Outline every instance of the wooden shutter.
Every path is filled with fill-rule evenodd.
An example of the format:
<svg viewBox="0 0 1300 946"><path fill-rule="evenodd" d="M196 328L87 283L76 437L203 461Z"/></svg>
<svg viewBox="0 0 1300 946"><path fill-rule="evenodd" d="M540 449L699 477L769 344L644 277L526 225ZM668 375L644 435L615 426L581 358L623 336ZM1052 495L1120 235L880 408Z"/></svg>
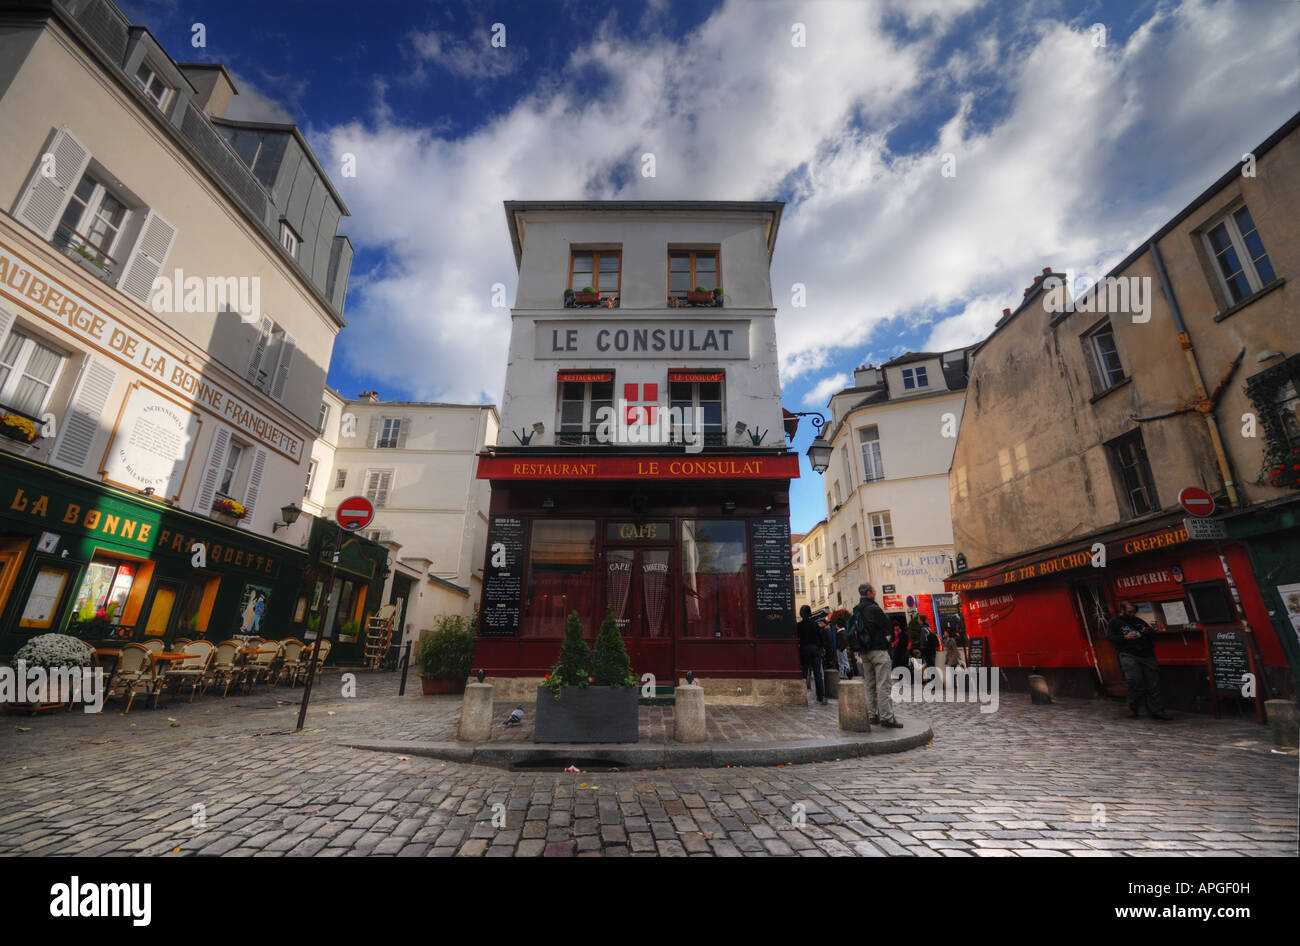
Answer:
<svg viewBox="0 0 1300 946"><path fill-rule="evenodd" d="M286 389L288 378L296 348L296 338L285 331L283 338L276 370L270 393L275 399L281 399Z"/></svg>
<svg viewBox="0 0 1300 946"><path fill-rule="evenodd" d="M256 386L259 372L275 324L269 316L263 315L260 323L258 337L254 345L245 379Z"/></svg>
<svg viewBox="0 0 1300 946"><path fill-rule="evenodd" d="M269 452L263 448L258 448L254 453L245 494L244 504L246 511L245 521L251 525L255 508L260 494L261 485Z"/></svg>
<svg viewBox="0 0 1300 946"><path fill-rule="evenodd" d="M3 349L9 331L12 326L15 317L14 313L0 305L0 350Z"/></svg>
<svg viewBox="0 0 1300 946"><path fill-rule="evenodd" d="M91 157L90 152L64 125L56 132L47 150L40 156L16 207L15 216L47 240L51 238L72 194L82 177ZM43 177L44 154L50 154L54 157L53 177Z"/></svg>
<svg viewBox="0 0 1300 946"><path fill-rule="evenodd" d="M63 420L57 441L51 455L51 464L79 473L86 463L99 428L118 373L117 369L109 362L88 356Z"/></svg>
<svg viewBox="0 0 1300 946"><path fill-rule="evenodd" d="M377 415L372 415L370 418L367 442L367 446L372 449L376 448L382 428L382 418Z"/></svg>
<svg viewBox="0 0 1300 946"><path fill-rule="evenodd" d="M402 417L400 423L399 434L397 442L397 448L401 449L406 447L408 434L411 422L411 418L407 417Z"/></svg>
<svg viewBox="0 0 1300 946"><path fill-rule="evenodd" d="M141 228L140 234L124 268L117 286L121 291L142 305L147 307L152 294L154 282L160 275L174 243L178 230L154 211L150 210Z"/></svg>
<svg viewBox="0 0 1300 946"><path fill-rule="evenodd" d="M211 511L231 440L230 429L225 427L218 427L214 436L201 482L194 510L200 514L205 515Z"/></svg>

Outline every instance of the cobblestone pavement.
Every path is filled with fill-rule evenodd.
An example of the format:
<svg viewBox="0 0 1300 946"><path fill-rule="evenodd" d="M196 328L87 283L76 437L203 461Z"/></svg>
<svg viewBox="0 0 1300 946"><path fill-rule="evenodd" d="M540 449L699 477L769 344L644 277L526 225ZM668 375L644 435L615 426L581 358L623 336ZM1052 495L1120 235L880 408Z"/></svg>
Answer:
<svg viewBox="0 0 1300 946"><path fill-rule="evenodd" d="M205 699L122 715L115 702L99 717L79 712L0 717L0 854L106 854L504 856L748 855L1099 856L1125 855L1296 854L1297 759L1272 753L1267 730L1251 721L1184 716L1173 722L1125 719L1116 705L1072 700L1035 708L1022 694L1003 694L998 712L983 715L974 704L913 705L902 714L927 718L936 735L932 746L904 753L804 766L644 772L513 772L341 747L339 738L436 739L455 726L456 698L396 697L396 676L359 674L357 698L341 698L338 677L326 677L314 694L305 733L292 735L300 690ZM835 731L835 706L777 711L783 724L814 733ZM733 729L714 738L746 738L770 731L773 712L731 713Z"/></svg>

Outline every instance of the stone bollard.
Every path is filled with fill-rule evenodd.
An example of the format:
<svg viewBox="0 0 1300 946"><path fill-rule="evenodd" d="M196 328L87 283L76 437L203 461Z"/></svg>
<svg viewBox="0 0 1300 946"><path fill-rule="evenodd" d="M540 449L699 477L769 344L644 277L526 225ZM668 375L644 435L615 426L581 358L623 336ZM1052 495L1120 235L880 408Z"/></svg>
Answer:
<svg viewBox="0 0 1300 946"><path fill-rule="evenodd" d="M839 674L838 670L832 670L826 669L824 673L825 694L827 699L834 699L838 697Z"/></svg>
<svg viewBox="0 0 1300 946"><path fill-rule="evenodd" d="M457 739L469 742L484 742L490 740L492 720L493 694L493 684L475 682L467 685L463 697Z"/></svg>
<svg viewBox="0 0 1300 946"><path fill-rule="evenodd" d="M674 691L674 740L681 743L702 743L707 741L705 703L703 688L696 684L678 685Z"/></svg>
<svg viewBox="0 0 1300 946"><path fill-rule="evenodd" d="M1031 697L1031 703L1037 705L1051 704L1053 700L1045 678L1041 675L1034 674L1028 676L1028 686Z"/></svg>
<svg viewBox="0 0 1300 946"><path fill-rule="evenodd" d="M870 732L870 716L868 709L865 685L862 679L842 680L838 686L838 700L839 726L841 730L852 732Z"/></svg>
<svg viewBox="0 0 1300 946"><path fill-rule="evenodd" d="M1294 702L1283 699L1265 700L1265 709L1275 745L1294 748L1300 745L1300 711Z"/></svg>

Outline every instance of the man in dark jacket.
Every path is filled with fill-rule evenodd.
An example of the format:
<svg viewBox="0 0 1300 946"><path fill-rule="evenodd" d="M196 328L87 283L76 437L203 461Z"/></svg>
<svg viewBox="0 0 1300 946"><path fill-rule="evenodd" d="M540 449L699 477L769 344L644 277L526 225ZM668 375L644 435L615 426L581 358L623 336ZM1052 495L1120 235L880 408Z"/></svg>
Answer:
<svg viewBox="0 0 1300 946"><path fill-rule="evenodd" d="M1140 705L1145 701L1150 717L1166 720L1171 718L1165 713L1161 696L1159 670L1154 651L1155 630L1137 615L1137 608L1131 601L1121 603L1121 614L1109 620L1106 631L1107 638L1115 646L1127 686L1130 718L1138 718Z"/></svg>
<svg viewBox="0 0 1300 946"><path fill-rule="evenodd" d="M936 666L936 654L940 645L940 641L928 624L928 618L922 614L920 619L923 641L921 649L925 666L932 668Z"/></svg>
<svg viewBox="0 0 1300 946"><path fill-rule="evenodd" d="M826 703L823 669L823 655L824 633L822 627L812 618L810 606L804 605L800 611L801 619L797 627L797 635L799 643L801 664L805 673L811 670L814 677L817 703L822 704Z"/></svg>
<svg viewBox="0 0 1300 946"><path fill-rule="evenodd" d="M860 601L854 608L856 620L851 619L851 624L860 631L861 640L859 644L862 656L867 700L873 723L877 723L887 728L901 728L902 724L896 721L891 698L891 624L875 600L874 587L868 583L859 586Z"/></svg>

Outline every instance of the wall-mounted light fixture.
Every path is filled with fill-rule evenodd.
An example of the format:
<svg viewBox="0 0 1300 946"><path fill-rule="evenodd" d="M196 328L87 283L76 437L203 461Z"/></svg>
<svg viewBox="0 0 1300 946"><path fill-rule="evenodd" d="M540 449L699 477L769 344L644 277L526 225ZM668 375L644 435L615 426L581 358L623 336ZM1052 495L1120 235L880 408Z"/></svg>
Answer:
<svg viewBox="0 0 1300 946"><path fill-rule="evenodd" d="M544 433L545 429L544 423L539 421L534 423L532 426L532 432L536 435L540 435Z"/></svg>
<svg viewBox="0 0 1300 946"><path fill-rule="evenodd" d="M282 523L273 523L272 528L273 534L281 528L287 528L293 525L298 519L302 511L295 503L291 503L281 508Z"/></svg>
<svg viewBox="0 0 1300 946"><path fill-rule="evenodd" d="M747 424L743 421L738 420L735 424L734 430L737 436L743 435L747 429Z"/></svg>
<svg viewBox="0 0 1300 946"><path fill-rule="evenodd" d="M552 510L556 508L556 502L554 498L549 495L542 500L542 508L549 510Z"/></svg>
<svg viewBox="0 0 1300 946"><path fill-rule="evenodd" d="M786 412L787 433L793 438L793 432L797 430L797 420L791 419L805 416L809 418L815 432L815 437L806 454L813 469L820 474L828 469L833 450L832 446L820 435L825 423L825 419L820 412Z"/></svg>

